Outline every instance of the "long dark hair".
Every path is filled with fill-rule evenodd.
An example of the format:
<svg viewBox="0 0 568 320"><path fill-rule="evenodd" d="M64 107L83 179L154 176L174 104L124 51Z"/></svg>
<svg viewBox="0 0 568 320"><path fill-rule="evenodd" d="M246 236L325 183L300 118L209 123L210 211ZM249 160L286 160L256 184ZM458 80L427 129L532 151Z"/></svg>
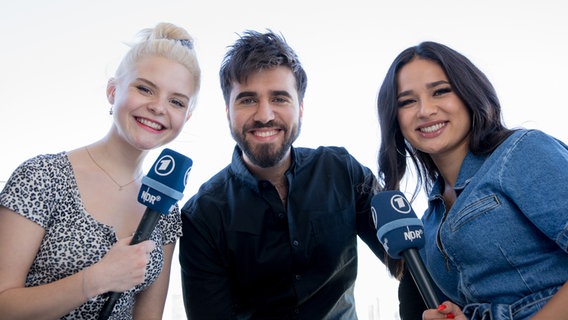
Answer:
<svg viewBox="0 0 568 320"><path fill-rule="evenodd" d="M397 78L399 70L413 59L425 59L437 63L445 73L454 91L466 106L471 116L471 127L469 149L474 154L489 154L504 140L511 134L512 130L506 128L502 122L501 107L495 89L483 72L476 67L468 58L456 51L442 44L428 41L406 49L397 56L391 65L380 88L377 101L377 108L381 134L381 142L378 159L379 174L378 175L380 187L385 190L396 190L400 189L400 183L407 171L407 157L411 160L416 170L417 183L413 198L417 195L419 189L423 187L428 194L440 172L429 155L414 148L405 140L400 129L397 116L398 112L397 97L398 93ZM390 272L396 276L400 275L400 266L389 265Z"/></svg>

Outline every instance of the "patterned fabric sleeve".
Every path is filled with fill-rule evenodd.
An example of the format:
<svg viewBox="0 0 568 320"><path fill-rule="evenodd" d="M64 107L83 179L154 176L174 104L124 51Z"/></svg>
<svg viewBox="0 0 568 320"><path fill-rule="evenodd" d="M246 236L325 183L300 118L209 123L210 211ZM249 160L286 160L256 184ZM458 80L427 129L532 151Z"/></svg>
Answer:
<svg viewBox="0 0 568 320"><path fill-rule="evenodd" d="M54 180L58 178L63 178L61 173L57 173L54 167L53 161L54 155L41 155L28 160L24 162L14 171L0 194L0 205L4 206L9 209L35 222L46 229L50 220L50 208L54 205L56 191L52 185Z"/></svg>
<svg viewBox="0 0 568 320"><path fill-rule="evenodd" d="M162 245L170 244L176 242L178 238L182 235L182 227L181 223L180 210L177 203L174 209L171 213L165 215L161 218L159 223L159 227L162 231L163 235L163 241Z"/></svg>

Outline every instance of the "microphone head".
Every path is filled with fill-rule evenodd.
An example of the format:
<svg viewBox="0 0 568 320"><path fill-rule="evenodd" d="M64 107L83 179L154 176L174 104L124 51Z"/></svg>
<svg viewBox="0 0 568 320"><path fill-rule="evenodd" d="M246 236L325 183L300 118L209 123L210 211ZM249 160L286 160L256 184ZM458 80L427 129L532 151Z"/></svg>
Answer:
<svg viewBox="0 0 568 320"><path fill-rule="evenodd" d="M171 212L177 202L183 198L183 192L187 182L187 178L192 167L192 159L165 147L149 171L148 175L142 177L142 185L138 195L138 201L151 209L163 214Z"/></svg>
<svg viewBox="0 0 568 320"><path fill-rule="evenodd" d="M371 203L373 220L377 231L377 237L390 257L397 259L401 258L402 252L411 248L421 249L425 244L424 235L423 223L416 215L403 193L397 190L382 191L373 196Z"/></svg>

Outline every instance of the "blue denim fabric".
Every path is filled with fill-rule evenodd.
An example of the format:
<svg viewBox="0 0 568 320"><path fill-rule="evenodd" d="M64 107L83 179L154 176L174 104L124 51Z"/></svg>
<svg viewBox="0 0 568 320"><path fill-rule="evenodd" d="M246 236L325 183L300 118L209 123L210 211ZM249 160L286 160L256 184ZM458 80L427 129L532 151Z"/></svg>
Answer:
<svg viewBox="0 0 568 320"><path fill-rule="evenodd" d="M498 319L502 320L506 319L511 320L530 320L534 314L538 312L558 290L558 288L551 288L525 297L512 304L502 304L476 303L467 305L463 311L468 319L489 320Z"/></svg>
<svg viewBox="0 0 568 320"><path fill-rule="evenodd" d="M437 180L429 197L429 206L422 218L425 227L426 245L421 254L436 283L448 298L468 310L472 319L526 319L539 310L556 290L566 282L568 277L568 148L565 144L538 130L519 130L502 143L492 154L484 156L468 154L461 166L455 188L458 198L447 215L442 195L442 180ZM515 309L523 312L502 311Z"/></svg>

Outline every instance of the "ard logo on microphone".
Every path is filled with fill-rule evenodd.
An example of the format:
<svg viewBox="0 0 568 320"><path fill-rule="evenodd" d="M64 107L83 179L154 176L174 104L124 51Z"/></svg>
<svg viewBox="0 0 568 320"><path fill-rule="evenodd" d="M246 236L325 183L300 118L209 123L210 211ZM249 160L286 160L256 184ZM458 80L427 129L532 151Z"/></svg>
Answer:
<svg viewBox="0 0 568 320"><path fill-rule="evenodd" d="M408 214L412 212L411 206L407 199L403 196L399 195L395 195L390 199L391 206L394 210L402 214ZM404 240L412 242L417 239L421 239L424 232L422 228L411 230L407 225L404 235Z"/></svg>
<svg viewBox="0 0 568 320"><path fill-rule="evenodd" d="M180 173L175 173L176 167L176 163L174 158L170 155L164 155L156 161L154 168L154 172L159 176L165 177L173 173L178 174ZM183 186L186 186L189 174L193 166L190 165L187 169L184 175L183 180ZM191 164L191 159L189 163ZM182 165L183 167L183 162Z"/></svg>
<svg viewBox="0 0 568 320"><path fill-rule="evenodd" d="M162 176L166 176L170 174L174 171L175 167L175 161L172 156L168 155L164 155L164 156L157 160L154 169L154 171L157 175Z"/></svg>
<svg viewBox="0 0 568 320"><path fill-rule="evenodd" d="M170 155L166 154L160 158L156 161L153 169L155 174L162 177L165 177L173 173L175 169L175 162L174 158ZM147 190L142 192L141 197L144 203L149 203L153 205L161 201L161 196L153 194L152 188L148 187Z"/></svg>
<svg viewBox="0 0 568 320"><path fill-rule="evenodd" d="M411 207L406 198L400 195L394 195L390 200L391 206L394 210L402 214L407 214L411 212Z"/></svg>

